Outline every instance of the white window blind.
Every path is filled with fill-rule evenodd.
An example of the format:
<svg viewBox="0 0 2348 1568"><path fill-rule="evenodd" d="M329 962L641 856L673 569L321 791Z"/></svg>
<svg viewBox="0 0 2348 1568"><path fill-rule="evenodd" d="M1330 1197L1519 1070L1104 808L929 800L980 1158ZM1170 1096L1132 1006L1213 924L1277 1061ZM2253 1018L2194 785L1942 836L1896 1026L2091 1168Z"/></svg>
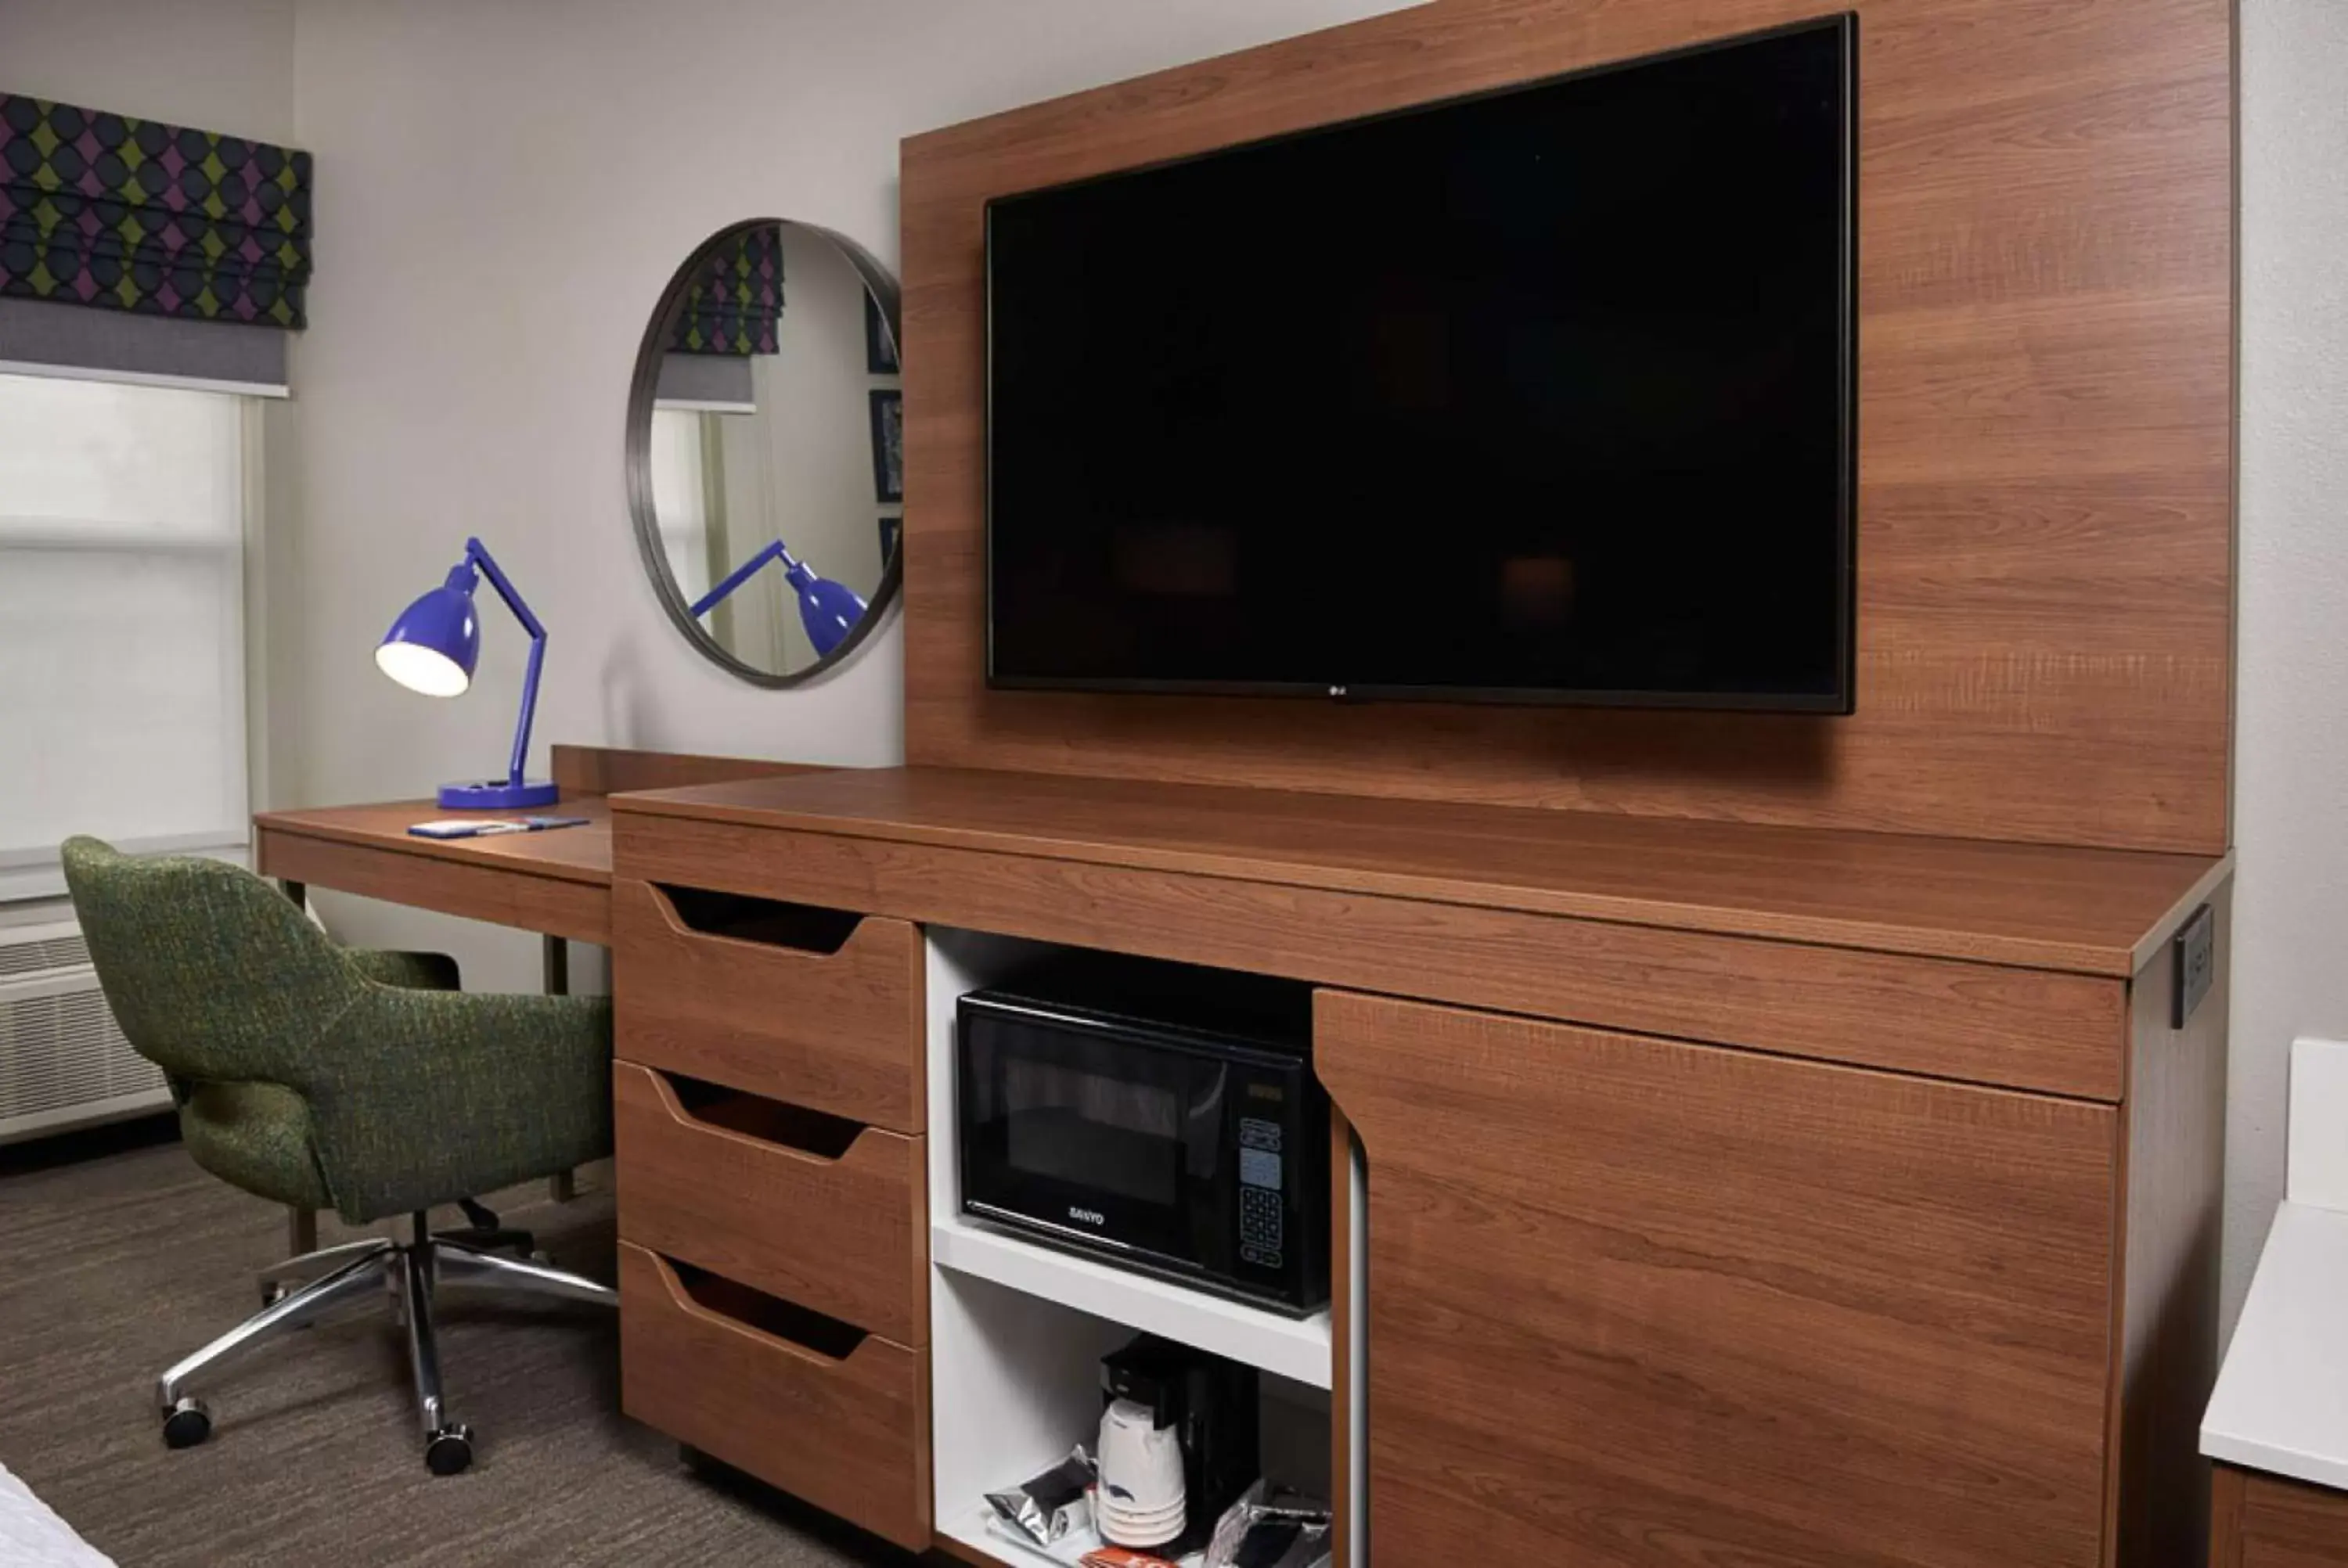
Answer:
<svg viewBox="0 0 2348 1568"><path fill-rule="evenodd" d="M93 833L129 847L219 848L248 840L243 604L246 399L221 393L0 374L0 896L26 873L54 866L57 845L74 833Z"/></svg>

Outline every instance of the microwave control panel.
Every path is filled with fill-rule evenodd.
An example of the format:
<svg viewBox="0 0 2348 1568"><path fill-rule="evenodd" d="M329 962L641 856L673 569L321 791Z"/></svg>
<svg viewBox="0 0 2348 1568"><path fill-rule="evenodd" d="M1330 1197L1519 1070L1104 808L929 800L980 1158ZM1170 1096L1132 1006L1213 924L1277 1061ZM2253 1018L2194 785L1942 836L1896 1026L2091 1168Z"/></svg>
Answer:
<svg viewBox="0 0 2348 1568"><path fill-rule="evenodd" d="M1271 1270L1282 1266L1284 1239L1282 1130L1279 1122L1243 1117L1240 1122L1241 1258L1249 1264Z"/></svg>

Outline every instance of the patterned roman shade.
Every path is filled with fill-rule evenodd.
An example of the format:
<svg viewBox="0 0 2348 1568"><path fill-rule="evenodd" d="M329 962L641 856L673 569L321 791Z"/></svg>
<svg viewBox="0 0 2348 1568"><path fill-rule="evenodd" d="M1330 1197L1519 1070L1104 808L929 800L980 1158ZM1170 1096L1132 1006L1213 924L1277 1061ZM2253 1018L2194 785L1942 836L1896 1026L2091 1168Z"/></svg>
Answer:
<svg viewBox="0 0 2348 1568"><path fill-rule="evenodd" d="M299 328L304 325L304 294L311 272L311 159L304 151L15 95L0 94L0 295L171 317Z"/></svg>
<svg viewBox="0 0 2348 1568"><path fill-rule="evenodd" d="M691 284L670 347L676 353L723 355L775 354L778 350L778 323L783 306L783 264L780 224L771 222L740 231L705 261L699 274Z"/></svg>

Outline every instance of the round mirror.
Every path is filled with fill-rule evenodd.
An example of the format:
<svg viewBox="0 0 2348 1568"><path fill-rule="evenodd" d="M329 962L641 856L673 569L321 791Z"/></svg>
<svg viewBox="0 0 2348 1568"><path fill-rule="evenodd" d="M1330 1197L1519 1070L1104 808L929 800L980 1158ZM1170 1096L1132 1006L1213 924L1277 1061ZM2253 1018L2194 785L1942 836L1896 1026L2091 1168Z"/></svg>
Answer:
<svg viewBox="0 0 2348 1568"><path fill-rule="evenodd" d="M704 653L747 681L778 688L800 682L848 655L876 622L897 585L902 487L897 285L877 261L851 241L813 225L766 218L729 226L701 245L677 272L653 316L634 368L626 455L632 509L644 563L673 620Z"/></svg>

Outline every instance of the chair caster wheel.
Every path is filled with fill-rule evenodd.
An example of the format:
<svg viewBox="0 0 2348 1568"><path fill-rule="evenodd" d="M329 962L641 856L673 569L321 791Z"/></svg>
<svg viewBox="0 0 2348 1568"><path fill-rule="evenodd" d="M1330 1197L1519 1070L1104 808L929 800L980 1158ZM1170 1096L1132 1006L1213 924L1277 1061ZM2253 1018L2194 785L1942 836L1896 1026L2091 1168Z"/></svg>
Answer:
<svg viewBox="0 0 2348 1568"><path fill-rule="evenodd" d="M167 1447L173 1450L191 1448L205 1441L211 1433L211 1422L207 1408L196 1399L182 1397L163 1416L163 1435Z"/></svg>
<svg viewBox="0 0 2348 1568"><path fill-rule="evenodd" d="M456 1475L469 1467L472 1458L470 1429L462 1423L443 1428L432 1434L427 1442L425 1458L427 1467L436 1476Z"/></svg>

